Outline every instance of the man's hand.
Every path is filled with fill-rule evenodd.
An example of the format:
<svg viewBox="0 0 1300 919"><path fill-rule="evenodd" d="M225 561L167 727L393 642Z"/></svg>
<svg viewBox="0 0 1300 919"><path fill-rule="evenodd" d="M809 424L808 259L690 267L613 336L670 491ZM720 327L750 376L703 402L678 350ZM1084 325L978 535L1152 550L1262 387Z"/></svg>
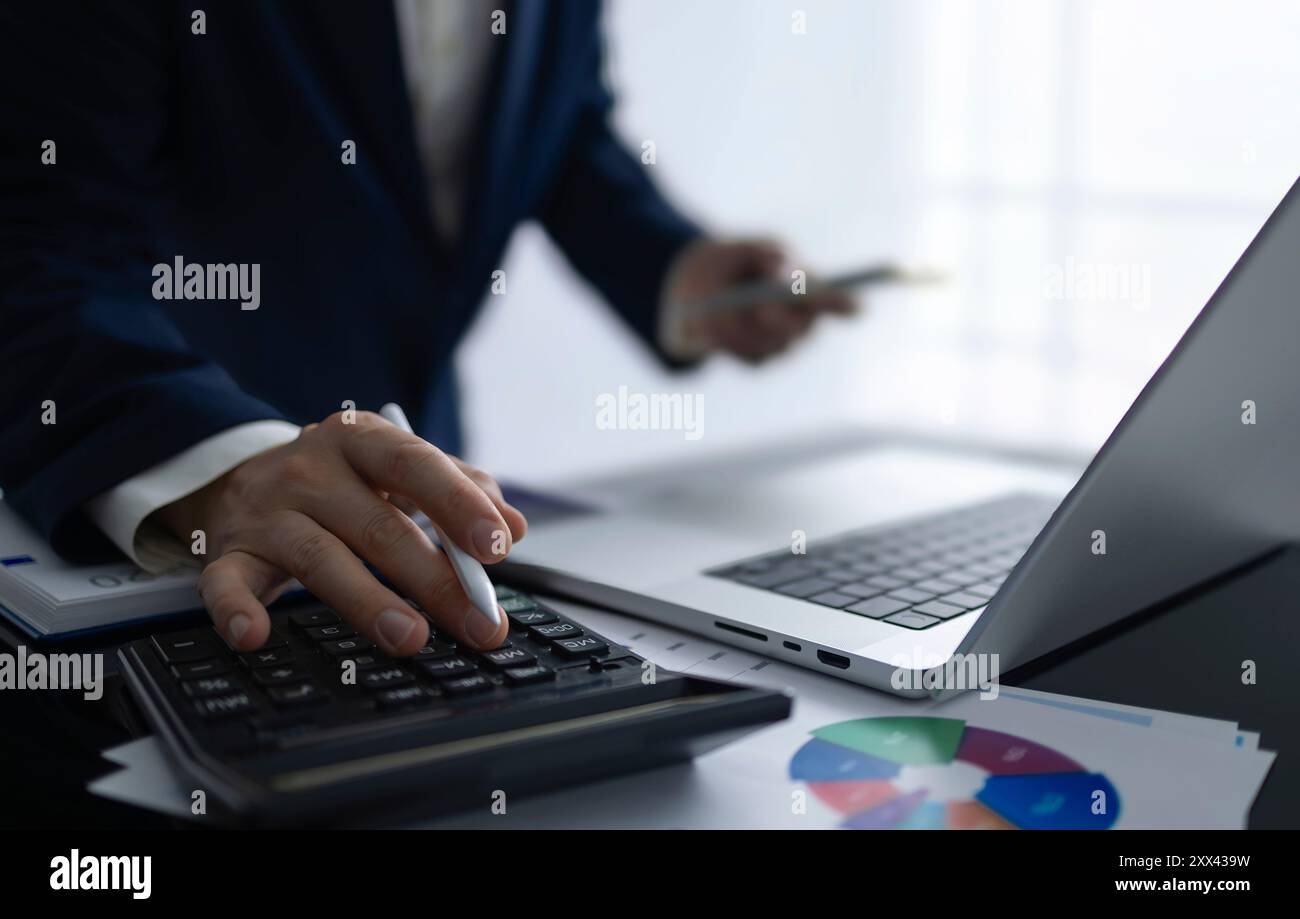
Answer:
<svg viewBox="0 0 1300 919"><path fill-rule="evenodd" d="M305 428L296 441L255 456L202 489L157 511L160 520L188 545L194 529L205 531L208 552L197 589L218 630L239 650L256 649L268 638L270 623L265 607L295 578L389 655L411 655L427 642L427 621L401 599L409 595L434 619L440 630L479 649L499 646L509 629L505 617L495 630L472 608L445 556L389 497L424 511L443 533L485 564L500 561L527 529L523 515L504 501L499 485L490 477L370 412L357 412L348 424L340 412ZM402 594L382 585L365 567L363 558L386 576Z"/></svg>
<svg viewBox="0 0 1300 919"><path fill-rule="evenodd" d="M840 291L795 296L788 301L762 304L748 310L693 316L685 305L707 298L732 286L755 281L772 280L790 282L786 256L778 244L768 241L722 242L703 238L687 246L673 264L665 288L666 319L665 340L678 357L694 358L715 350L725 350L749 362L758 362L781 352L807 332L819 313L850 315L858 309L852 297Z"/></svg>

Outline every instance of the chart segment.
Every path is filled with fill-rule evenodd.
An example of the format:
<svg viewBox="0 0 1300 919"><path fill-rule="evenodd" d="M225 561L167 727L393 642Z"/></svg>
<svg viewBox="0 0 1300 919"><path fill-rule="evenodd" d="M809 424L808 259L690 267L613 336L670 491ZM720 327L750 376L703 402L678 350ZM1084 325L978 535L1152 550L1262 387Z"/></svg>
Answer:
<svg viewBox="0 0 1300 919"><path fill-rule="evenodd" d="M790 778L806 783L816 798L843 816L843 829L1110 829L1119 817L1120 797L1112 783L1102 774L1088 771L1082 764L1043 744L1007 733L969 725L959 719L917 716L855 719L819 727L792 757L789 768Z"/></svg>

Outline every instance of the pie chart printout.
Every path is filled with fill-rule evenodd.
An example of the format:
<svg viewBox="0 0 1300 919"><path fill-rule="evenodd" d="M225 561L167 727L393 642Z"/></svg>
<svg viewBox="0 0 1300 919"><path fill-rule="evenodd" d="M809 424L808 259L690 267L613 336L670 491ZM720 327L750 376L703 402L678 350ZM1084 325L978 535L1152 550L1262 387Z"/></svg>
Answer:
<svg viewBox="0 0 1300 919"><path fill-rule="evenodd" d="M1091 772L1069 757L1033 741L994 730L969 726L962 720L923 716L866 718L835 723L817 729L790 761L790 778L805 783L816 797L844 816L842 829L1109 829L1121 813L1119 794L1103 774Z"/></svg>

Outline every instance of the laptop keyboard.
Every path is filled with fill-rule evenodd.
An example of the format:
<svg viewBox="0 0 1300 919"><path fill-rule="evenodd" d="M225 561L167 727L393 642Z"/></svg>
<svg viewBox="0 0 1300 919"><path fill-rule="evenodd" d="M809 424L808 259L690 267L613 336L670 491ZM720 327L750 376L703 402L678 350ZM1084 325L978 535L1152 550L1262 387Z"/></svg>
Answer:
<svg viewBox="0 0 1300 919"><path fill-rule="evenodd" d="M803 555L784 550L712 570L708 574L760 589L910 629L926 629L959 616L984 609L1048 519L1057 501L1037 495L1014 493L975 505L881 528L857 531L810 544Z"/></svg>

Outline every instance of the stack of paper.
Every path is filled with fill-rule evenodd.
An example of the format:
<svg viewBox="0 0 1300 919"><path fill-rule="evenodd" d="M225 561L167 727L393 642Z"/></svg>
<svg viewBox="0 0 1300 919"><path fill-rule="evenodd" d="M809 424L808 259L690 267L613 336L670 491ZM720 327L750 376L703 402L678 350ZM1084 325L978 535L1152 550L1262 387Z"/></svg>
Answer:
<svg viewBox="0 0 1300 919"><path fill-rule="evenodd" d="M640 620L552 600L554 607L666 669L786 690L795 697L792 717L688 763L523 800L487 801L429 827L784 828L1241 828L1276 754L1258 749L1259 737L1228 722L1078 699L1005 687L992 699L971 693L937 702L904 700ZM173 775L157 743L150 739L104 753L125 768L90 785L94 793L179 816L189 815L189 790Z"/></svg>
<svg viewBox="0 0 1300 919"><path fill-rule="evenodd" d="M72 564L61 559L39 535L0 500L0 612L33 636L63 635L197 608L202 605L196 593L197 569L180 568L165 574L151 575L125 560L117 563L88 566Z"/></svg>

